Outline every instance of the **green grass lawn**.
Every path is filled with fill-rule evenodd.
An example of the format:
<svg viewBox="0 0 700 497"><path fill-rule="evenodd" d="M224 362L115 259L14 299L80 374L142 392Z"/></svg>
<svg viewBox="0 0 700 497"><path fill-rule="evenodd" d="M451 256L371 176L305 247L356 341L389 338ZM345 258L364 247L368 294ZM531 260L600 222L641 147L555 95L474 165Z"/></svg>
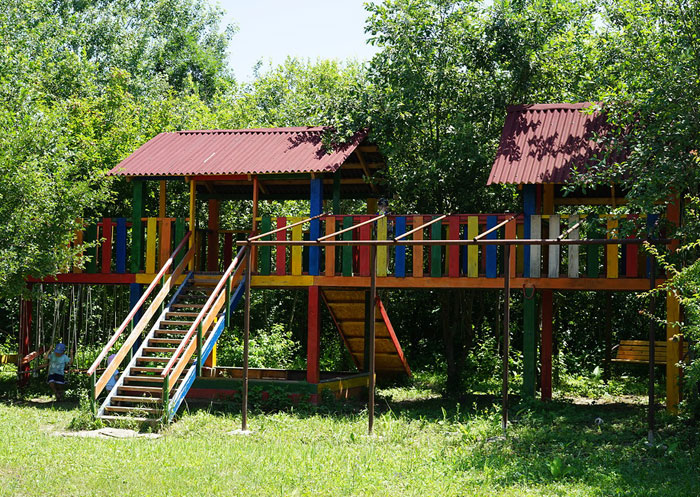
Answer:
<svg viewBox="0 0 700 497"><path fill-rule="evenodd" d="M374 436L366 436L366 417L359 404L351 408L325 405L318 413L308 409L271 413L253 412L249 422L254 433L247 436L227 434L241 423L234 411L214 412L204 409L186 413L157 439L98 439L56 436L55 432L65 431L79 411L75 404L55 405L41 398L0 402L0 436L4 442L0 457L0 495L87 496L151 495L156 496L240 495L251 496L323 495L451 496L465 495L678 496L700 496L700 450L696 447L698 430L676 420L659 431L660 445L645 447L645 410L643 405L578 405L565 401L512 408L513 423L505 440L500 437L500 414L487 397L468 399L461 405L441 399L418 387L383 390ZM594 423L597 416L605 421L600 427Z"/></svg>

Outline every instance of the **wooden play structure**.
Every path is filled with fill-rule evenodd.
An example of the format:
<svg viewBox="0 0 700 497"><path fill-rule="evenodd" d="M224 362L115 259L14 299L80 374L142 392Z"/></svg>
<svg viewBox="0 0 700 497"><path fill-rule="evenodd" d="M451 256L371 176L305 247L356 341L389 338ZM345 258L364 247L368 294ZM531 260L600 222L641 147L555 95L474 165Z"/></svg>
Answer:
<svg viewBox="0 0 700 497"><path fill-rule="evenodd" d="M185 397L228 398L242 393L245 430L248 383L284 385L291 393L315 400L324 389L343 397L368 388L372 407L375 376L412 374L387 310L375 293L378 288L485 288L505 290L504 329L509 330L511 289L525 292L523 321L524 395L535 396L539 362L541 398L551 399L553 291L647 291L664 281L652 261L639 251L645 240L675 250L679 241L665 239L665 233L680 220L680 204L674 199L664 216L594 215L575 211L576 205L618 206L625 202L612 187L566 197L563 188L573 165L584 164L598 152L592 138L602 116L580 112L588 103L509 107L501 143L488 184L517 184L524 204L520 213L398 214L377 211L377 200L383 193L374 173L386 167L379 149L360 131L345 145L325 151L322 141L323 128L187 131L160 134L146 143L110 172L125 178L133 185L133 217L88 222L74 243L99 242L85 253L85 266L45 279L43 283L130 285L131 310L88 372L92 382L96 414L106 420L124 416L173 419ZM308 339L306 372L251 370L247 365L250 291L263 288L295 288L308 292ZM667 374L667 407L673 411L680 399L678 362L683 359L684 346L675 326L680 312L678 300L670 293L666 303L669 322L663 347L648 347L655 342L652 325L649 340L635 342L637 360L652 357L650 374L663 356ZM320 308L325 304L359 372L337 373L320 371ZM219 367L216 360L216 340L227 330L233 308L245 303L244 363L235 368ZM242 240L235 231L220 229L220 202L232 199L252 199L250 230ZM271 218L257 213L260 201L308 198L310 206L307 216ZM167 183L178 181L189 184L189 218L167 217L166 206ZM19 356L30 352L32 301L23 301ZM160 202L159 217L144 217L145 183L159 182ZM367 199L367 213L340 213L341 198ZM504 333L504 403L507 407L507 369L508 335ZM118 368L122 373L116 387L105 396L105 384ZM202 203L207 203L206 225L199 214ZM108 366L104 361L111 353L117 356Z"/></svg>

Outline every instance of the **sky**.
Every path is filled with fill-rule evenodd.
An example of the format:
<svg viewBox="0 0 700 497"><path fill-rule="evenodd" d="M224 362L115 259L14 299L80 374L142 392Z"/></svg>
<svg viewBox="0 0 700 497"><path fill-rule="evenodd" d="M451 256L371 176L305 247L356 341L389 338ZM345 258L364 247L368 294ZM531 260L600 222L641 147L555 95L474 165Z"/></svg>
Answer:
<svg viewBox="0 0 700 497"><path fill-rule="evenodd" d="M367 35L363 32L367 14L363 6L365 0L212 0L225 10L224 24L235 23L239 29L231 41L229 59L237 81L251 81L253 74L253 67L259 59L265 64L276 65L283 62L287 56L294 56L314 61L318 58L342 60L352 58L359 60L368 60L377 50L366 43Z"/></svg>

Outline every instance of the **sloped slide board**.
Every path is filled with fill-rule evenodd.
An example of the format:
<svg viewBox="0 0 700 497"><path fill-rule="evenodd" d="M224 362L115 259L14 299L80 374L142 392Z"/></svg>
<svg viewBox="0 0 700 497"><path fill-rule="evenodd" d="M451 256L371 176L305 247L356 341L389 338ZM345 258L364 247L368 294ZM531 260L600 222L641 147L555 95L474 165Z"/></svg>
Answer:
<svg viewBox="0 0 700 497"><path fill-rule="evenodd" d="M322 295L341 337L350 353L357 368L361 371L365 371L365 292L354 290L323 290ZM376 374L389 376L399 374L411 375L411 371L382 302L378 298L378 304L375 311L375 332Z"/></svg>

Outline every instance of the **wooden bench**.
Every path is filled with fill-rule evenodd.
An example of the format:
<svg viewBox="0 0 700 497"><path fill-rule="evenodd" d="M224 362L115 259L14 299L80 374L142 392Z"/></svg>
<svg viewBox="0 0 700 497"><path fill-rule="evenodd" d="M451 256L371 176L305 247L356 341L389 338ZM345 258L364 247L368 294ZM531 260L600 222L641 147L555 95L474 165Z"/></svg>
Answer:
<svg viewBox="0 0 700 497"><path fill-rule="evenodd" d="M616 350L616 357L611 361L616 362L646 364L649 362L649 342L644 340L621 340L620 344L615 346L612 350ZM667 341L655 341L655 364L666 364ZM683 357L687 360L686 356L688 351L688 342L683 342Z"/></svg>

